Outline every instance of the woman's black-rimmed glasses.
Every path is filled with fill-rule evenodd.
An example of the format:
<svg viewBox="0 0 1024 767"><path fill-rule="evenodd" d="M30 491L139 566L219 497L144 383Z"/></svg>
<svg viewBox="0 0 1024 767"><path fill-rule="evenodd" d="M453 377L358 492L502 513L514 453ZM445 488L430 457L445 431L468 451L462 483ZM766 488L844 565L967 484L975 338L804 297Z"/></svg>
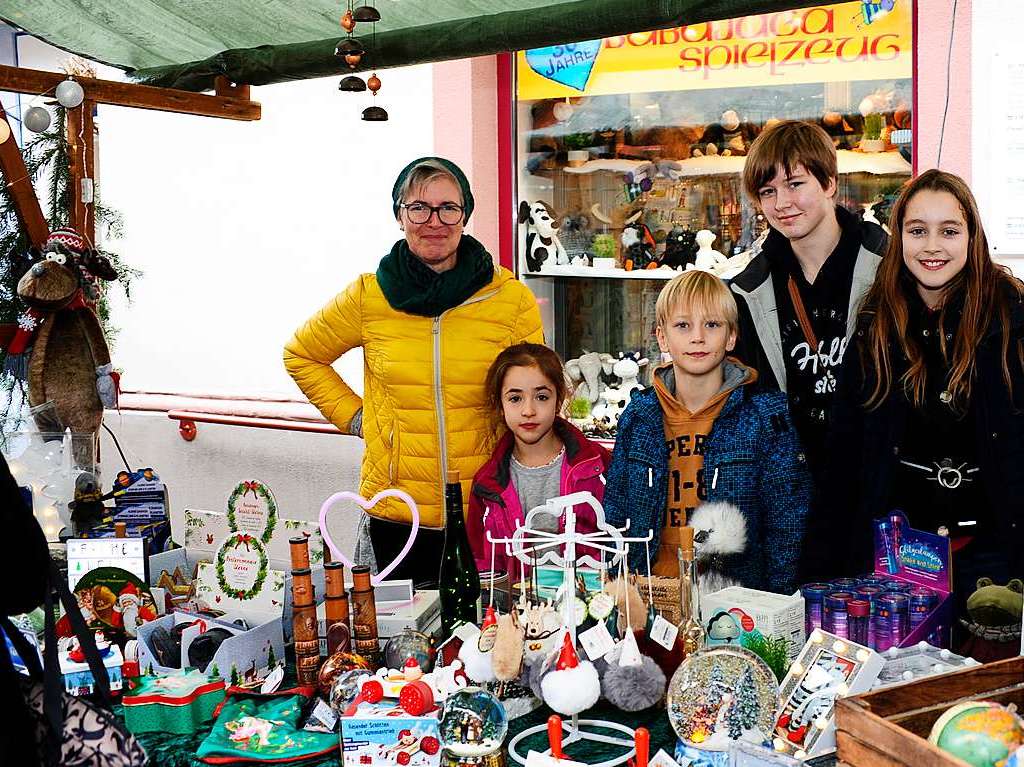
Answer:
<svg viewBox="0 0 1024 767"><path fill-rule="evenodd" d="M415 224L426 224L435 212L440 222L445 225L455 225L462 222L464 213L462 206L452 203L446 203L439 206L432 206L419 202L415 202L407 204L403 203L399 206L405 210L408 220Z"/></svg>

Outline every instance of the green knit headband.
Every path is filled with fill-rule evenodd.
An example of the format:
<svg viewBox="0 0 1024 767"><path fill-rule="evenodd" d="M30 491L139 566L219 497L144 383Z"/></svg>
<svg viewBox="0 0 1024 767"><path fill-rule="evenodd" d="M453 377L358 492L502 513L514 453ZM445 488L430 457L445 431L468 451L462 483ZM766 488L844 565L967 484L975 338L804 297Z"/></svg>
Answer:
<svg viewBox="0 0 1024 767"><path fill-rule="evenodd" d="M392 194L394 215L398 219L401 200L399 196L402 187L408 175L421 165L428 161L433 161L442 166L453 175L457 182L462 194L464 213L464 223L468 221L474 207L474 198L467 178L459 166L449 160L439 157L429 156L419 158L408 164L400 173L393 187Z"/></svg>

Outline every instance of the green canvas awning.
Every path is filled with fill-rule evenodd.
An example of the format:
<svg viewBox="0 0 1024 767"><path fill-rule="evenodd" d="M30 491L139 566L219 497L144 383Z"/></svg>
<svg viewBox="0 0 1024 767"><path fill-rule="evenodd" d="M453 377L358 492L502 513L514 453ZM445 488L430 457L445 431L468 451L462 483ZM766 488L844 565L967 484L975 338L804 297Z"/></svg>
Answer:
<svg viewBox="0 0 1024 767"><path fill-rule="evenodd" d="M235 82L259 85L350 72L334 54L335 45L344 34L338 22L344 9L341 0L31 0L0 0L0 19L64 50L124 69L142 83L195 91L212 89L215 76L224 75ZM360 24L355 31L367 51L360 69L384 68L518 50L814 5L808 0L377 0L374 4L383 17L372 36L369 24Z"/></svg>

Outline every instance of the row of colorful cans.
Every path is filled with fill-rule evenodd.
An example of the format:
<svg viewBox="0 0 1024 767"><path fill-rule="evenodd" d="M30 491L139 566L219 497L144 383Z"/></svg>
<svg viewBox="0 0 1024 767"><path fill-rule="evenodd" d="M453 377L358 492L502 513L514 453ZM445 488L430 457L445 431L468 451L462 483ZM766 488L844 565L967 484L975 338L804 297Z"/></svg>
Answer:
<svg viewBox="0 0 1024 767"><path fill-rule="evenodd" d="M805 626L808 636L817 627L836 635L881 651L900 645L905 638L925 620L930 612L938 605L939 595L931 589L882 576L872 575L859 578L841 578L833 581L807 584L801 588L805 603Z"/></svg>

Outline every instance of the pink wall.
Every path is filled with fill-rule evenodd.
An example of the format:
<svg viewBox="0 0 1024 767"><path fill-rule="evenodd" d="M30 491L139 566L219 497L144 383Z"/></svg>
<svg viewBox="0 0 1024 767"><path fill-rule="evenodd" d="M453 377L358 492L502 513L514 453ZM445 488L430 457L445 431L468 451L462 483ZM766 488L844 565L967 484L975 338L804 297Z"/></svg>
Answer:
<svg viewBox="0 0 1024 767"><path fill-rule="evenodd" d="M951 50L950 37L954 0L917 0L917 103L914 117L917 128L917 172L937 166L939 141L946 95L947 60L949 65L949 103L942 146L941 168L971 180L971 30L972 0L957 0L955 25Z"/></svg>
<svg viewBox="0 0 1024 767"><path fill-rule="evenodd" d="M499 251L498 223L499 219L498 200L499 171L497 157L497 118L496 57L492 56L436 63L433 68L433 93L434 97L433 128L436 153L455 162L463 169L470 181L475 201L475 209L467 229L468 233L480 240L496 259Z"/></svg>

